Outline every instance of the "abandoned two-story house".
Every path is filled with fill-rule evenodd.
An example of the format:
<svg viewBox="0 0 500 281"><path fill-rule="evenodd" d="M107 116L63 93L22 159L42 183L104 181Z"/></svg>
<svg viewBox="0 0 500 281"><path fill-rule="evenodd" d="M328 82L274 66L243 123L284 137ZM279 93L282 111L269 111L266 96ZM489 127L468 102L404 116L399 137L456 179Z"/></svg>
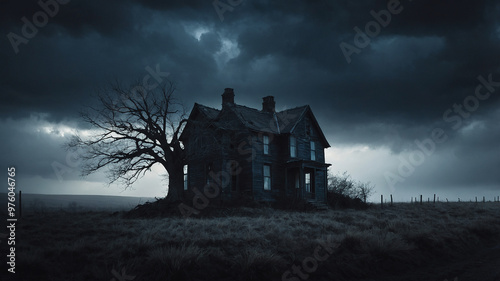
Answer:
<svg viewBox="0 0 500 281"><path fill-rule="evenodd" d="M326 164L324 150L330 146L310 108L308 105L276 112L274 96L264 97L261 111L234 103L234 90L227 87L222 95L222 109L220 110L201 105L196 103L189 116L188 122L180 138L185 148L186 154L184 174L184 189L187 193L194 188L203 191L204 187L211 184L217 184L217 196L222 200L229 200L237 198L245 198L257 201L274 201L280 196L294 196L310 201L325 202L327 193L327 167L331 164Z"/></svg>

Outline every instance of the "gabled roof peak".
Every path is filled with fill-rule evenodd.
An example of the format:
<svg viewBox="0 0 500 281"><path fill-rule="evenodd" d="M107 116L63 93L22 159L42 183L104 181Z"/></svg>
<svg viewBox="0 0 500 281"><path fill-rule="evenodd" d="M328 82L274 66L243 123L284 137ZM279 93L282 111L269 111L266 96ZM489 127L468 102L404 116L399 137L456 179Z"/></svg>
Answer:
<svg viewBox="0 0 500 281"><path fill-rule="evenodd" d="M195 110L199 112L209 121L215 121L215 126L220 115L227 110L233 112L244 127L253 131L277 134L289 134L293 133L298 123L308 114L313 117L310 119L314 122L320 133L320 137L328 148L329 145L316 120L309 105L305 105L279 111L275 111L274 102L274 97L268 96L264 98L263 107L263 111L234 103L234 93L232 88L226 88L223 97L223 103L222 110L213 108L196 103L190 118ZM266 102L270 104L265 105Z"/></svg>

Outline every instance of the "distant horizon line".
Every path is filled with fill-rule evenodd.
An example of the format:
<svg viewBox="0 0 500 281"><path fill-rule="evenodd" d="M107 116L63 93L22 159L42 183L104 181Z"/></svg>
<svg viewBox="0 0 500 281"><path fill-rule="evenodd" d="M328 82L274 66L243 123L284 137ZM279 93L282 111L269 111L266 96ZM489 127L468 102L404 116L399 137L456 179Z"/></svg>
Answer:
<svg viewBox="0 0 500 281"><path fill-rule="evenodd" d="M112 195L94 194L53 194L35 193L28 192L24 193L24 192L21 194L36 195L53 195L72 196L106 196L121 197L125 197L144 198L156 198L156 196L139 196L121 195ZM7 194L7 192L0 192L0 194ZM16 194L19 194L17 191Z"/></svg>

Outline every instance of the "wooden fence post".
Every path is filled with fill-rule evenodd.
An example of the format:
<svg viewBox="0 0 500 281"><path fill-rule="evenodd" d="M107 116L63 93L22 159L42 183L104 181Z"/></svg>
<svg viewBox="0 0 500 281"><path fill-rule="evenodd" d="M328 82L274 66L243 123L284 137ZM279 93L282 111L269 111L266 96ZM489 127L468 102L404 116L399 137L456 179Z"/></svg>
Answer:
<svg viewBox="0 0 500 281"><path fill-rule="evenodd" d="M390 202L392 203L390 203L392 207L393 203L393 196L391 193L390 198Z"/></svg>
<svg viewBox="0 0 500 281"><path fill-rule="evenodd" d="M436 194L434 194L433 204L434 203L435 205L436 201Z"/></svg>
<svg viewBox="0 0 500 281"><path fill-rule="evenodd" d="M477 196L475 196L475 201L477 204Z"/></svg>
<svg viewBox="0 0 500 281"><path fill-rule="evenodd" d="M483 203L485 203L485 196L483 196Z"/></svg>
<svg viewBox="0 0 500 281"><path fill-rule="evenodd" d="M420 205L422 205L422 195L420 195Z"/></svg>
<svg viewBox="0 0 500 281"><path fill-rule="evenodd" d="M381 208L383 208L383 195L381 195Z"/></svg>

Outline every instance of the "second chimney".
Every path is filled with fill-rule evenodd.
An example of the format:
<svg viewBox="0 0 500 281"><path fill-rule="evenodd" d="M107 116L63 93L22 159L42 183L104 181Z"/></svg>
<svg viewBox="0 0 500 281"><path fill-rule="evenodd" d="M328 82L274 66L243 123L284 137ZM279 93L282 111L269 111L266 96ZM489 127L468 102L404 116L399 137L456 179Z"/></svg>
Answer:
<svg viewBox="0 0 500 281"><path fill-rule="evenodd" d="M262 109L262 111L267 112L275 112L275 104L274 97L272 96L267 96L263 98Z"/></svg>
<svg viewBox="0 0 500 281"><path fill-rule="evenodd" d="M222 105L224 106L229 105L233 105L234 103L234 90L231 88L225 88L224 92L222 95Z"/></svg>

